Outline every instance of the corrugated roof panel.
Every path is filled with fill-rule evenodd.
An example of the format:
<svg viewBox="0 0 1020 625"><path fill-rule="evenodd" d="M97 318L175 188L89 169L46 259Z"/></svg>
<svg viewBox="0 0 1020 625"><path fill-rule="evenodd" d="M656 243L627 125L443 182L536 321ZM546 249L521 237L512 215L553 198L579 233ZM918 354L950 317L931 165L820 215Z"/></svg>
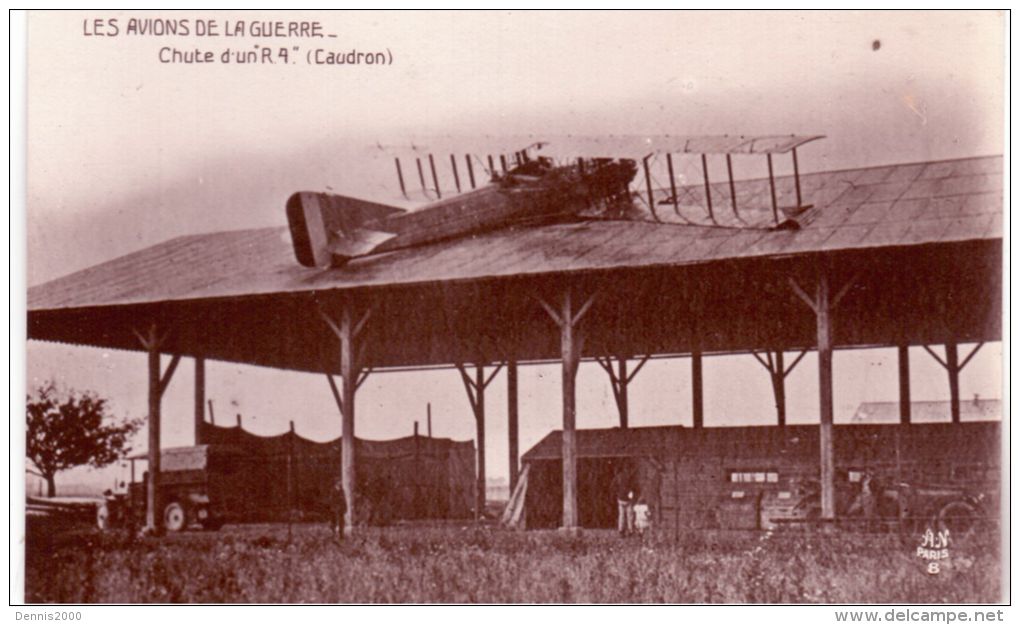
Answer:
<svg viewBox="0 0 1020 625"><path fill-rule="evenodd" d="M903 194L900 199L923 199L935 197L939 194L943 180L942 178L923 178L915 180Z"/></svg>
<svg viewBox="0 0 1020 625"><path fill-rule="evenodd" d="M797 236L791 238L781 251L785 254L799 253L823 249L824 242L836 232L837 228L831 227L814 227L809 229L805 229L797 233Z"/></svg>
<svg viewBox="0 0 1020 625"><path fill-rule="evenodd" d="M911 225L911 221L895 221L883 223L880 227L873 228L861 242L862 246L871 247L876 247L902 244L906 237Z"/></svg>
<svg viewBox="0 0 1020 625"><path fill-rule="evenodd" d="M863 247L862 242L866 240L869 233L878 226L875 224L865 224L861 225L849 226L836 229L832 236L825 240L821 245L821 249L827 250L850 249L848 248Z"/></svg>
<svg viewBox="0 0 1020 625"><path fill-rule="evenodd" d="M903 243L919 243L935 241L941 241L943 234L953 221L949 219L921 219L911 222L910 228L903 238Z"/></svg>
<svg viewBox="0 0 1020 625"><path fill-rule="evenodd" d="M934 179L940 179L952 175L958 161L940 161L926 164L925 168L918 177L919 180Z"/></svg>
<svg viewBox="0 0 1020 625"><path fill-rule="evenodd" d="M925 169L925 164L915 164L913 165L903 165L892 168L894 169L884 181L886 183L911 182L917 179Z"/></svg>
<svg viewBox="0 0 1020 625"><path fill-rule="evenodd" d="M929 218L954 218L960 216L963 212L965 196L950 196L946 197L933 198L926 207L926 212L925 216Z"/></svg>
<svg viewBox="0 0 1020 625"><path fill-rule="evenodd" d="M992 216L988 231L986 233L984 238L1001 238L1003 235L1003 215L1000 213Z"/></svg>
<svg viewBox="0 0 1020 625"><path fill-rule="evenodd" d="M880 222L885 220L892 206L892 202L870 202L861 205L861 206L849 213L844 223L848 225L854 224L875 223Z"/></svg>
<svg viewBox="0 0 1020 625"><path fill-rule="evenodd" d="M995 193L983 193L963 197L962 214L994 214L1001 213L1002 209L1002 198L1001 194Z"/></svg>
<svg viewBox="0 0 1020 625"><path fill-rule="evenodd" d="M854 184L858 186L863 185L875 185L883 183L891 176L896 168L895 166L886 166L882 167L872 168L863 172L853 180Z"/></svg>
<svg viewBox="0 0 1020 625"><path fill-rule="evenodd" d="M871 186L872 192L867 201L873 202L894 201L899 198L905 193L912 183L909 181L894 183L887 183Z"/></svg>
<svg viewBox="0 0 1020 625"><path fill-rule="evenodd" d="M1001 160L997 157L984 157L980 158L962 159L953 161L949 161L952 165L952 176L966 176L986 174L1002 174L1002 165Z"/></svg>
<svg viewBox="0 0 1020 625"><path fill-rule="evenodd" d="M951 241L963 241L984 238L989 229L994 216L990 215L965 215L955 219L952 219L950 225L942 235L941 240L946 242Z"/></svg>
<svg viewBox="0 0 1020 625"><path fill-rule="evenodd" d="M743 230L735 233L725 238L722 243L713 249L711 253L711 258L739 257L743 256L746 250L764 238L769 237L775 233L764 230Z"/></svg>
<svg viewBox="0 0 1020 625"><path fill-rule="evenodd" d="M928 206L932 203L932 198L928 197L916 198L901 199L895 202L890 210L889 215L890 220L902 221L903 220L911 220L927 213Z"/></svg>

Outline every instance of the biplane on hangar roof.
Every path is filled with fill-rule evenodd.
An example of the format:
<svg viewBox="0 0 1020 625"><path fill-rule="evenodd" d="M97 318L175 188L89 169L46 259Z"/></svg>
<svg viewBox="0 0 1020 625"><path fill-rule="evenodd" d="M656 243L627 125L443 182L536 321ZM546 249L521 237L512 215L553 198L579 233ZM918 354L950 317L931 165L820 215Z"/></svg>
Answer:
<svg viewBox="0 0 1020 625"><path fill-rule="evenodd" d="M702 428L701 354L793 349L818 349L819 386L822 517L833 518L832 350L848 347L945 344L953 406L959 406L957 375L972 355L956 361L956 343L1001 340L1002 158L998 156L900 164L801 174L796 150L817 137L628 137L461 141L420 143L393 158L402 200L416 209L319 193L297 193L287 204L290 228L276 227L182 236L28 289L28 338L149 352L149 463L158 472L160 398L182 354L196 357L196 424L201 422L204 358L343 376L342 392L334 391L343 420L344 488L353 502L354 394L371 369L458 365L480 424L478 403L463 365L477 363L476 394L485 388L484 366L504 361L509 374L518 362L563 360L563 431L576 431L572 374L581 359L616 354L690 355L693 428ZM564 436L563 526L577 527L575 437ZM155 482L149 480L147 525L157 528ZM764 157L768 175L746 175L747 161ZM586 344L575 345L573 327L585 314ZM175 355L165 373L160 364L160 353ZM776 173L786 154L793 173ZM839 304L839 323L828 320ZM536 299L557 324L548 323ZM901 370L901 392L910 385ZM412 191L415 174L422 194Z"/></svg>
<svg viewBox="0 0 1020 625"><path fill-rule="evenodd" d="M186 235L28 289L30 311L89 306L103 306L471 279L518 275L711 262L717 260L958 241L1002 239L1002 158L997 156L892 165L803 174L794 166L793 174L749 179L729 178L738 157L789 154L796 163L796 149L819 136L772 136L768 137L670 137L564 138L560 143L521 136L505 143L484 139L463 142L448 161L433 156L461 140L446 139L381 149L393 153L404 201L365 202L402 218L428 214L429 203L455 202L454 218L468 221L465 231L381 254L353 258L329 270L304 270L294 260L290 237L279 227ZM587 213L536 225L508 220L482 226L470 222L470 192L513 169L530 149L566 163L581 154L621 153L639 160L638 178L630 183L633 201L624 218ZM709 171L711 155L724 156L726 163L711 162L722 174L717 179L704 174L696 184L685 183L668 171L683 155L696 157L695 170ZM416 163L422 189L415 193L407 181ZM499 152L505 144L529 146L514 153ZM780 228L790 220L796 228ZM441 165L447 165L445 186Z"/></svg>

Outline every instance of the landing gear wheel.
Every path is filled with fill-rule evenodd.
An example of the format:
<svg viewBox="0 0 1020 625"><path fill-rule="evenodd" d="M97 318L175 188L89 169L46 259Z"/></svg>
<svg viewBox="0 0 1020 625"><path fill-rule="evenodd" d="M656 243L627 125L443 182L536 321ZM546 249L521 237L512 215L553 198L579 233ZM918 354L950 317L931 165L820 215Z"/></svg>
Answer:
<svg viewBox="0 0 1020 625"><path fill-rule="evenodd" d="M186 516L184 508L177 502L172 502L165 507L163 517L163 524L166 531L171 532L178 532L183 530L186 525Z"/></svg>

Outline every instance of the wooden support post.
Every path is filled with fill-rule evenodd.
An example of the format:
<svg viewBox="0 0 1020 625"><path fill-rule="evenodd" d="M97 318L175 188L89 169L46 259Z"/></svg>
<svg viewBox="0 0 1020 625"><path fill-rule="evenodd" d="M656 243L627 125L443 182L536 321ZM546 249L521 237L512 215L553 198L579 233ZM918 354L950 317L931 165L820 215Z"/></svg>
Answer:
<svg viewBox="0 0 1020 625"><path fill-rule="evenodd" d="M629 413L628 390L629 382L627 374L627 358L623 356L617 358L619 387L617 401L620 420L620 427L627 430L629 426Z"/></svg>
<svg viewBox="0 0 1020 625"><path fill-rule="evenodd" d="M162 515L158 513L159 503L157 480L161 466L161 394L159 389L160 377L160 359L159 342L155 334L155 325L150 335L151 343L146 346L148 351L148 476L146 493L146 529L151 532L159 534L162 529Z"/></svg>
<svg viewBox="0 0 1020 625"><path fill-rule="evenodd" d="M202 430L205 418L205 361L203 357L195 357L194 410L194 445L202 445L201 429Z"/></svg>
<svg viewBox="0 0 1020 625"><path fill-rule="evenodd" d="M629 425L629 411L628 388L629 384L649 359L649 354L640 360L637 366L633 371L628 373L628 357L623 355L615 356L616 364L616 370L614 371L612 358L604 358L596 357L596 362L605 370L609 377L615 401L617 405L621 429L627 429Z"/></svg>
<svg viewBox="0 0 1020 625"><path fill-rule="evenodd" d="M959 364L958 350L956 341L946 342L945 348L946 354L946 367L949 379L950 397L950 410L952 423L960 423L960 402L959 373L961 368Z"/></svg>
<svg viewBox="0 0 1020 625"><path fill-rule="evenodd" d="M355 406L356 368L352 326L351 311L349 306L344 306L341 317L340 328L341 350L340 359L342 383L342 430L341 453L342 460L341 475L342 486L347 504L347 511L345 521L345 533L351 533L355 518L355 510L357 505L356 494Z"/></svg>
<svg viewBox="0 0 1020 625"><path fill-rule="evenodd" d="M772 374L772 380L776 406L778 426L782 427L786 425L786 417L785 378L784 353L781 349L775 351L774 359L776 371Z"/></svg>
<svg viewBox="0 0 1020 625"><path fill-rule="evenodd" d="M509 360L507 365L508 430L509 456L509 481L510 493L514 492L517 485L519 474L519 437L518 392L518 377L517 364L516 360Z"/></svg>
<svg viewBox="0 0 1020 625"><path fill-rule="evenodd" d="M910 378L909 351L909 346L901 343L898 347L899 398L900 418L900 424L909 424L911 421L911 401Z"/></svg>
<svg viewBox="0 0 1020 625"><path fill-rule="evenodd" d="M576 373L579 366L579 352L575 343L576 339L572 320L574 312L569 289L563 294L561 316L564 321L561 328L562 390L563 414L562 457L563 487L563 515L562 526L568 530L578 527L577 494L576 422Z"/></svg>
<svg viewBox="0 0 1020 625"><path fill-rule="evenodd" d="M496 367L487 378L484 373L484 364L477 362L474 379L468 374L464 365L459 363L456 366L461 375L468 397L476 423L476 454L475 521L482 520L484 511L486 496L485 443L485 390L502 367L502 364Z"/></svg>
<svg viewBox="0 0 1020 625"><path fill-rule="evenodd" d="M833 374L832 365L833 359L831 330L829 285L827 273L823 270L819 272L816 303L820 413L820 450L822 519L831 519L835 517L834 469L833 432Z"/></svg>
<svg viewBox="0 0 1020 625"><path fill-rule="evenodd" d="M161 534L162 528L161 501L158 492L158 477L161 466L161 399L179 363L181 356L175 353L165 372L161 374L161 354L160 349L167 336L158 334L157 327L154 323L145 336L134 330L135 335L147 352L148 364L148 477L146 487L146 530L155 534Z"/></svg>
<svg viewBox="0 0 1020 625"><path fill-rule="evenodd" d="M703 427L704 423L703 382L702 353L698 347L691 354L692 380L692 424L694 428L699 429Z"/></svg>
<svg viewBox="0 0 1020 625"><path fill-rule="evenodd" d="M945 361L928 346L924 344L923 348L948 372L950 391L950 410L952 423L960 423L960 402L959 373L971 360L984 344L978 343L961 362L958 353L958 345L954 339L945 343Z"/></svg>
<svg viewBox="0 0 1020 625"><path fill-rule="evenodd" d="M576 377L582 350L581 337L575 334L576 326L589 309L595 296L590 296L582 306L574 308L569 288L563 292L560 306L558 311L543 300L538 301L560 328L562 373L563 429L562 436L563 514L562 527L567 530L574 530L578 527L577 488L576 425Z"/></svg>
<svg viewBox="0 0 1020 625"><path fill-rule="evenodd" d="M785 379L806 355L807 350L803 350L787 368L784 362L785 357L783 349L770 350L766 352L767 361L756 352L751 353L768 371L773 388L777 415L777 424L781 427L786 425L786 416Z"/></svg>
<svg viewBox="0 0 1020 625"><path fill-rule="evenodd" d="M333 331L340 343L340 360L341 386L338 390L327 367L326 375L341 414L342 421L341 444L341 484L347 504L347 511L345 517L345 534L350 535L353 531L357 508L356 489L356 473L357 465L355 439L355 400L356 390L368 375L368 370L363 371L357 355L356 342L371 314L371 310L366 311L359 321L354 322L351 305L345 304L342 308L339 325L320 308L320 315Z"/></svg>
<svg viewBox="0 0 1020 625"><path fill-rule="evenodd" d="M476 502L475 517L477 521L483 518L485 508L486 494L485 420L485 399L484 366L480 364L476 366L475 380L476 403L475 408L477 457L476 480Z"/></svg>
<svg viewBox="0 0 1020 625"><path fill-rule="evenodd" d="M832 313L860 275L856 273L834 296L830 296L829 276L823 259L818 269L815 297L810 297L791 277L789 281L794 293L815 312L818 356L820 424L819 429L821 496L822 518L829 520L835 518L835 475L833 441L833 346L831 320Z"/></svg>

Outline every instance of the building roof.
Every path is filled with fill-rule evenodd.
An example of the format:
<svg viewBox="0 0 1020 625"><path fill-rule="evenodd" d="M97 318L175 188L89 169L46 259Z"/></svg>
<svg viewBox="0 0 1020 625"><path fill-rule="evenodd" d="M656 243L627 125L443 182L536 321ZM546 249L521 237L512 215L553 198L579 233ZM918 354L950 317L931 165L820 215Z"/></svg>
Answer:
<svg viewBox="0 0 1020 625"><path fill-rule="evenodd" d="M182 301L475 280L504 277L640 267L680 266L726 260L982 240L1002 240L1002 160L999 156L907 164L801 175L804 200L813 207L797 217L800 230L706 227L700 224L613 220L594 220L544 226L514 227L353 260L343 268L323 270L303 268L296 262L286 228L265 228L182 236L28 289L28 312ZM760 214L768 188L767 180L737 182L740 205ZM780 206L792 205L793 178L777 178ZM724 187L716 184L712 192L727 193Z"/></svg>
<svg viewBox="0 0 1020 625"><path fill-rule="evenodd" d="M777 448L783 448L785 453L817 460L819 429L817 425L794 425L785 427L765 426L715 427L694 429L681 426L663 426L630 428L576 429L576 451L578 458L601 458L672 455L685 449L711 450L721 456L732 455L747 457L774 455ZM939 442L933 447L941 452L949 441L955 441L956 448L981 447L987 439L981 436L966 437L962 432L1000 432L1000 422L967 423L962 431L960 424L938 423L902 425L894 424L835 424L834 442L838 451L852 448L881 438L880 433L895 428L909 428L915 439ZM562 431L557 430L550 433L522 456L522 462L562 459ZM994 454L989 453L990 459L999 457L997 444Z"/></svg>
<svg viewBox="0 0 1020 625"><path fill-rule="evenodd" d="M864 402L859 406L852 419L853 423L899 423L900 415L899 402ZM974 399L960 401L960 416L962 421L973 421L1002 420L1002 402L998 399ZM942 422L949 421L951 417L951 405L949 401L911 401L911 421L919 423Z"/></svg>

